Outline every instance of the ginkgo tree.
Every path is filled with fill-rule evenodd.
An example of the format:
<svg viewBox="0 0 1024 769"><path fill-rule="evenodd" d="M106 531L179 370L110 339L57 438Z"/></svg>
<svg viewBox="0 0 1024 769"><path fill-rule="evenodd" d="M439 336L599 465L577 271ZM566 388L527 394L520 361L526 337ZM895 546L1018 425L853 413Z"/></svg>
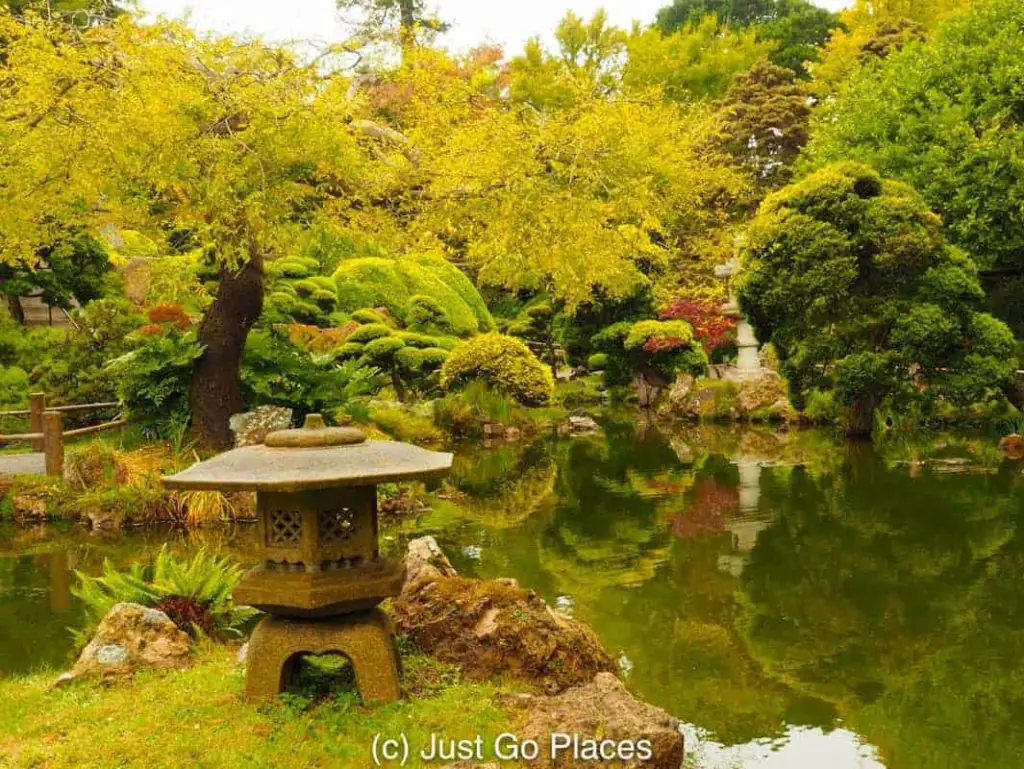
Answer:
<svg viewBox="0 0 1024 769"><path fill-rule="evenodd" d="M386 111L391 129L403 137L386 136L378 141L380 177L389 177L391 226L377 230L392 250L416 249L440 253L474 268L481 283L507 289L543 292L570 312L599 292L619 299L660 276L681 281L683 273L700 272L731 248L730 203L747 192L747 182L711 140L717 128L712 114L702 106L683 106L666 100L656 88L624 98L605 97L598 88L576 87L580 78L567 67L554 75L572 99L543 108L503 97L495 83L508 75L492 60L469 57L453 60L441 51L419 51L380 86L388 96Z"/></svg>
<svg viewBox="0 0 1024 769"><path fill-rule="evenodd" d="M129 17L103 27L80 30L38 16L20 20L0 15L0 36L9 42L0 80L0 190L0 260L26 263L69 227L134 227L159 235L174 231L204 250L220 276L216 298L201 322L197 338L205 350L195 366L190 396L195 428L207 444L226 445L231 439L227 417L243 408L238 371L246 336L263 309L263 263L287 250L310 210L324 212L336 205L346 208L367 169L353 131L338 129L348 121L347 100L334 92L345 84L325 76L323 62L300 62L287 52L253 43L202 37L177 24L141 26Z"/></svg>

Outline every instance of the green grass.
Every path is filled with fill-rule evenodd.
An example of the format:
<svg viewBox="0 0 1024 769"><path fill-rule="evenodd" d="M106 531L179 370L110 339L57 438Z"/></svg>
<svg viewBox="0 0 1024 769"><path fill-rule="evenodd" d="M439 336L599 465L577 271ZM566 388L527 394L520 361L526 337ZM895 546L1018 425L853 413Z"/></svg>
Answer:
<svg viewBox="0 0 1024 769"><path fill-rule="evenodd" d="M300 677L301 690L257 708L242 701L243 672L235 663L233 649L208 645L200 651L197 663L191 670L162 674L140 673L133 680L109 686L84 682L53 691L47 689L55 674L45 673L0 682L0 767L73 767L77 769L211 767L292 768L296 767L372 767L371 745L376 734L396 737L404 732L413 748L429 746L431 732L462 740L483 736L485 746L498 734L511 729L507 715L495 704L496 687L461 682L457 670L417 655L405 657L404 685L411 695L405 701L375 709L363 708L342 675L326 681L333 671L330 661L308 667ZM407 766L424 767L414 752Z"/></svg>

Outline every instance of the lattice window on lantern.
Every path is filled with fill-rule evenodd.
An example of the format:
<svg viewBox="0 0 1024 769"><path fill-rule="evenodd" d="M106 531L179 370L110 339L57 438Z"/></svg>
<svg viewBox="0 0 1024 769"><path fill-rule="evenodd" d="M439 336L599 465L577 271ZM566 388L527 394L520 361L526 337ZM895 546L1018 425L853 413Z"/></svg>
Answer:
<svg viewBox="0 0 1024 769"><path fill-rule="evenodd" d="M345 543L355 536L357 527L354 514L351 510L345 508L341 510L324 510L320 512L319 528L321 545L336 545Z"/></svg>
<svg viewBox="0 0 1024 769"><path fill-rule="evenodd" d="M300 512L285 510L276 510L271 513L268 531L268 546L283 548L300 546L302 540L302 518Z"/></svg>

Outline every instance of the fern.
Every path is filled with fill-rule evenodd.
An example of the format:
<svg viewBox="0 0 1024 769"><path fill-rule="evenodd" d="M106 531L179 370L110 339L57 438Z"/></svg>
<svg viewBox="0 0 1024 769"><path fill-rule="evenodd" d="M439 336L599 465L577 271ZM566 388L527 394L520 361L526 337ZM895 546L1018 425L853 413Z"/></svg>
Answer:
<svg viewBox="0 0 1024 769"><path fill-rule="evenodd" d="M76 571L77 584L72 591L85 605L86 626L71 631L79 643L89 638L104 616L118 603L134 603L164 610L179 627L194 636L201 634L217 636L240 635L244 625L257 614L256 610L234 604L231 595L245 571L229 557L215 555L202 548L190 559L182 559L172 554L164 544L152 564L134 564L125 571L118 570L109 559L104 562L101 575L94 577Z"/></svg>

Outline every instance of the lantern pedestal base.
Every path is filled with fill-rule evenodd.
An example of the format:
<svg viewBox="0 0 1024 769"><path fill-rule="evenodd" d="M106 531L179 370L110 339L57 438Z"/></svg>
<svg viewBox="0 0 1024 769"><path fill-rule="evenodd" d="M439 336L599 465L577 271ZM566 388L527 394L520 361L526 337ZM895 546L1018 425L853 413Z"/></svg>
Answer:
<svg viewBox="0 0 1024 769"><path fill-rule="evenodd" d="M295 673L298 662L303 655L340 654L348 658L353 667L360 695L365 705L390 703L400 698L398 656L394 645L390 621L378 608L368 612L344 615L320 620L300 620L271 616L264 619L256 628L250 640L246 681L246 699L253 703L270 700L284 691Z"/></svg>

